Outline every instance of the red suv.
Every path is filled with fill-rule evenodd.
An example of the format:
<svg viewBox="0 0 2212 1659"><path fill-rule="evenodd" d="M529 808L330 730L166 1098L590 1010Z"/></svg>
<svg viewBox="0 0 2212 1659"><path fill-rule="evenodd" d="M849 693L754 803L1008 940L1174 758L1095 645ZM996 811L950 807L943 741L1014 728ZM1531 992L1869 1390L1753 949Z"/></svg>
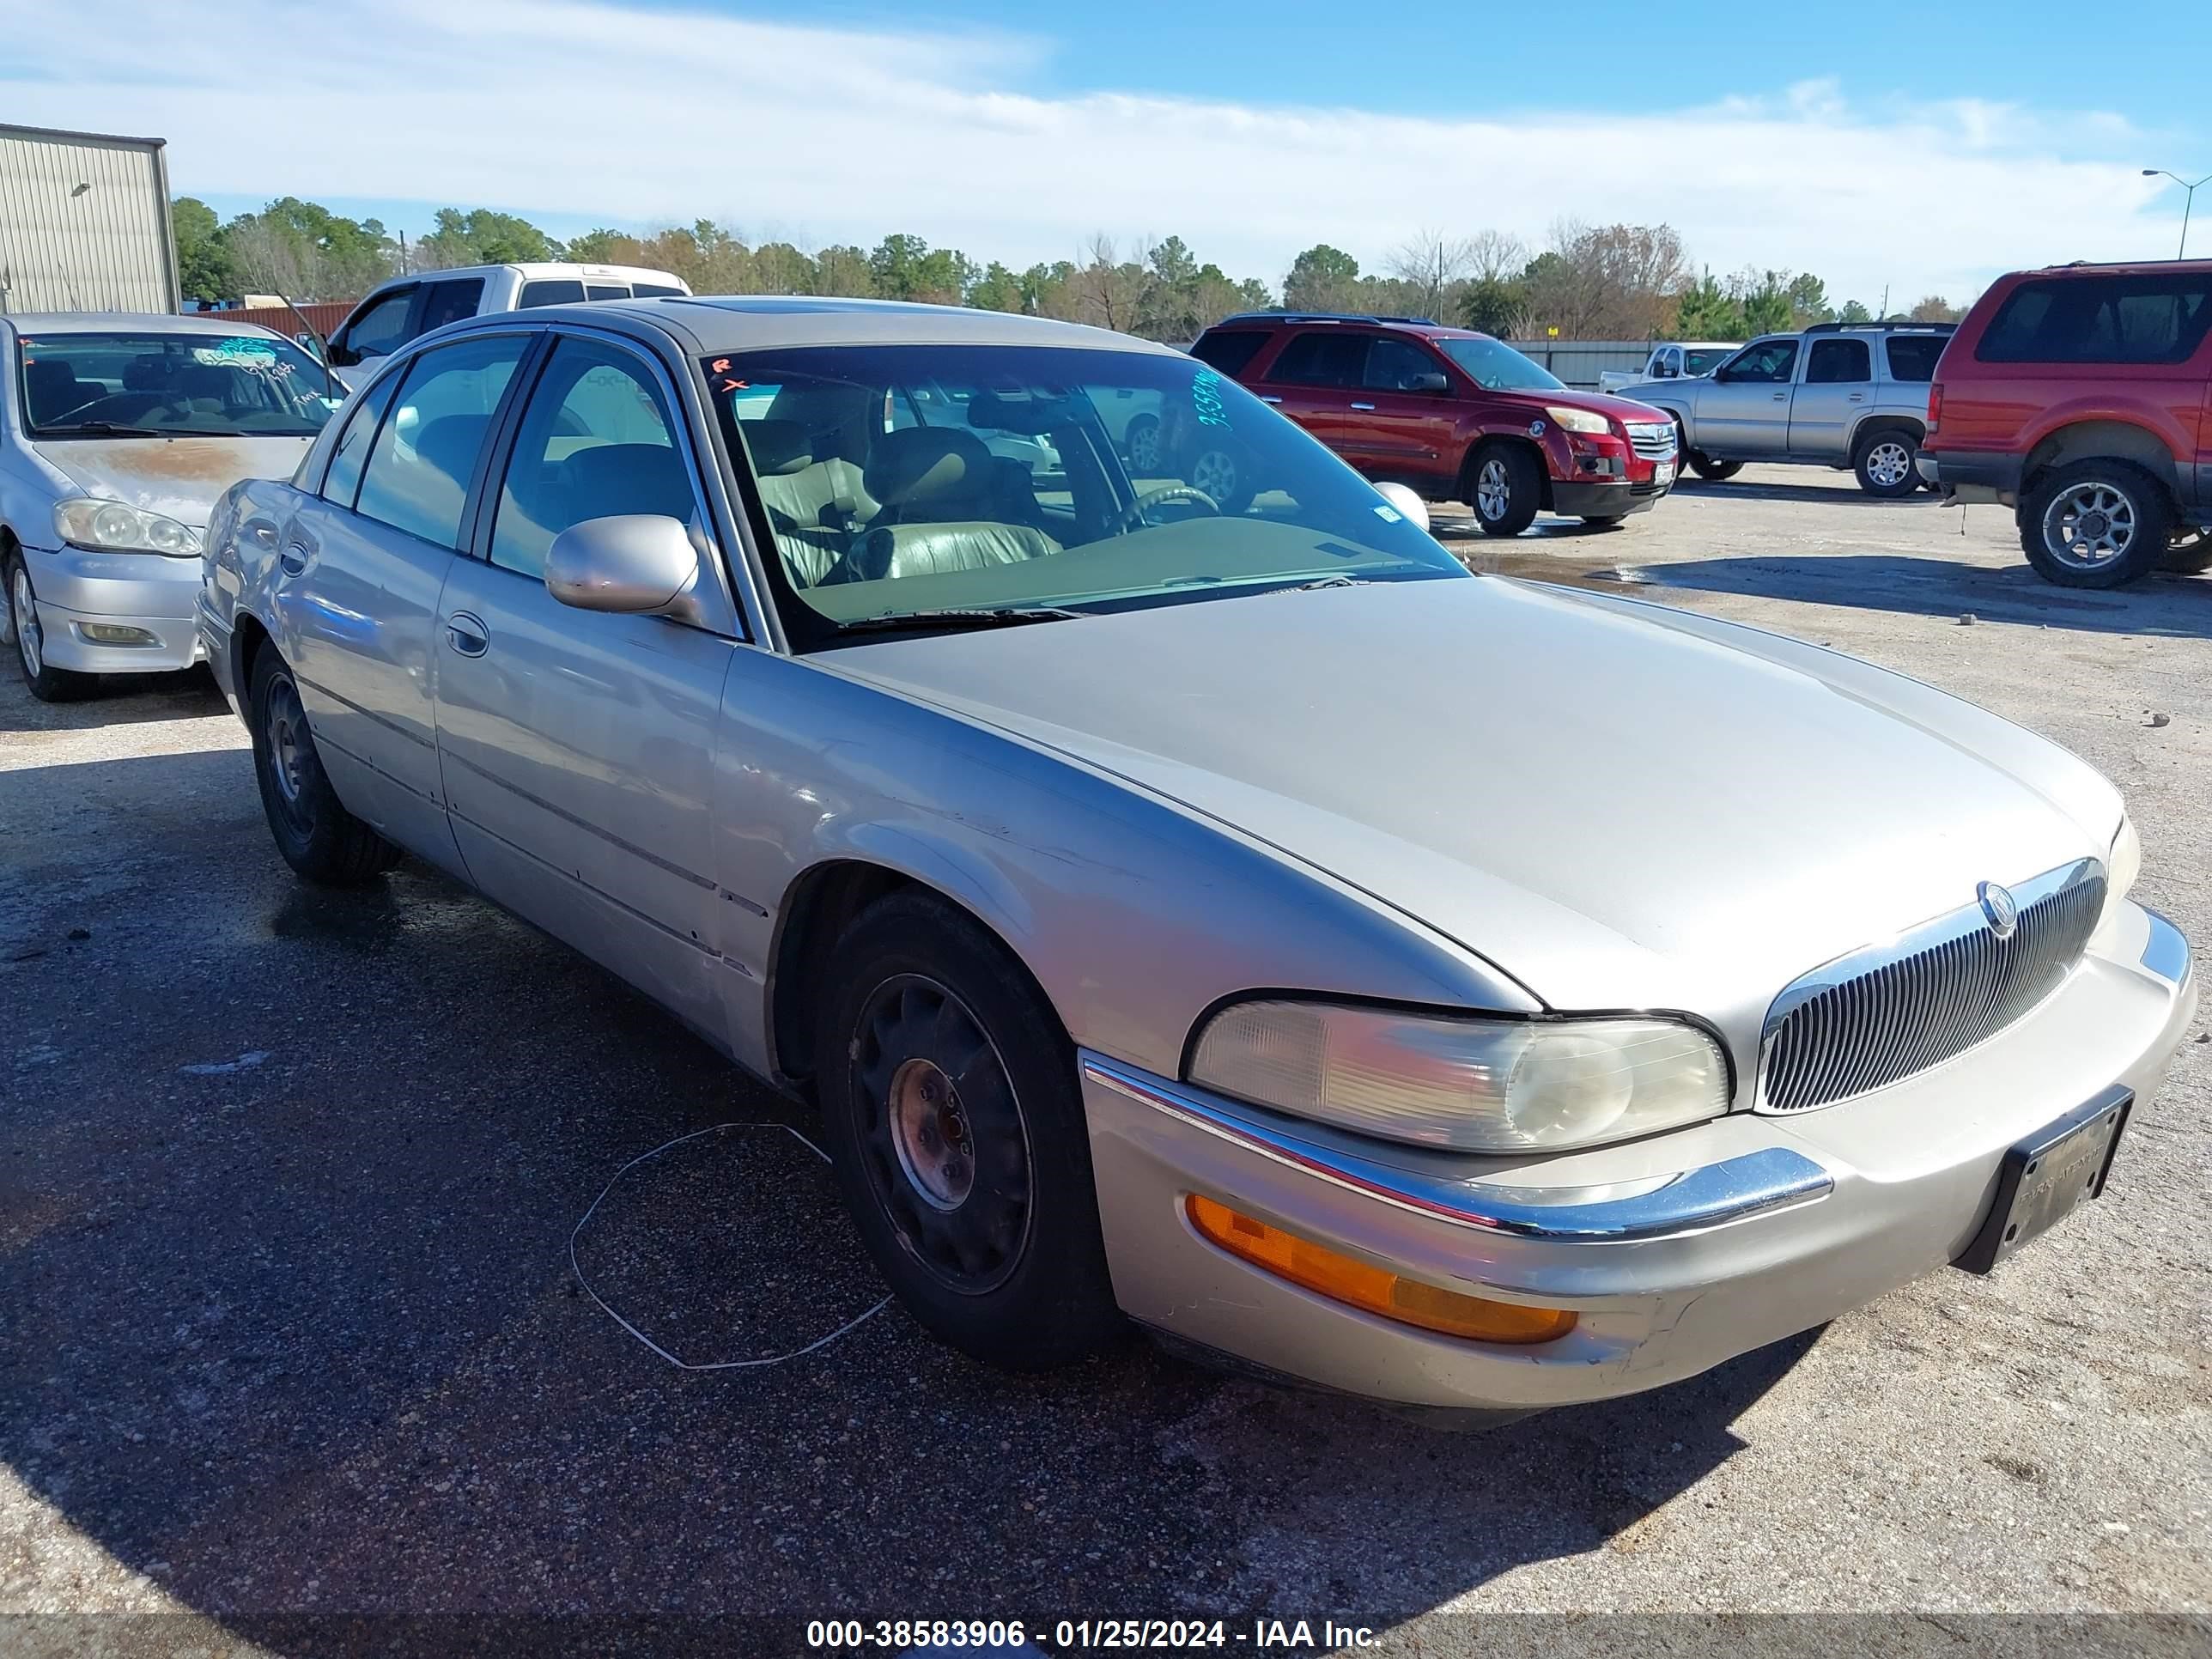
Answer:
<svg viewBox="0 0 2212 1659"><path fill-rule="evenodd" d="M2129 264L2076 264L2006 275L1987 289L1948 343L1930 386L1926 435L1917 464L1923 478L1960 501L1999 502L2014 507L2026 556L2040 575L2064 586L2113 587L2161 568L2197 571L2212 568L2212 260Z"/></svg>
<svg viewBox="0 0 2212 1659"><path fill-rule="evenodd" d="M1279 408L1370 478L1408 485L1425 498L1468 502L1485 532L1510 537L1525 529L1540 509L1605 525L1650 507L1672 485L1677 467L1675 428L1667 414L1620 398L1572 391L1531 360L1490 336L1415 319L1356 315L1262 313L1233 316L1204 331L1191 354Z"/></svg>

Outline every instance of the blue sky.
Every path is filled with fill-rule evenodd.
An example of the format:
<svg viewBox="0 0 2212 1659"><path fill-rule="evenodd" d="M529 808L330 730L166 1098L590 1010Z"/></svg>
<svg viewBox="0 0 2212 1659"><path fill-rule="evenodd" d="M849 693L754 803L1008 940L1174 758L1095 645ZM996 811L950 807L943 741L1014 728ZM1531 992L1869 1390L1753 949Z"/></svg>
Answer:
<svg viewBox="0 0 2212 1659"><path fill-rule="evenodd" d="M1416 232L1503 230L1539 247L1557 219L1672 222L1700 264L1814 270L1838 298L1969 293L2001 270L2062 258L2170 256L2182 193L2138 176L2144 166L2212 173L2212 124L2202 84L2212 52L2212 3L2148 0L2093 8L1968 0L1863 27L1871 13L1780 6L1316 4L1136 0L1069 8L1000 0L817 0L805 6L693 0L319 0L309 22L287 0L229 0L220 32L148 0L0 0L0 102L15 119L157 132L170 139L172 184L230 213L290 192L418 232L437 204L489 205L524 213L562 235L599 223L640 230L699 216L812 246L906 231L1011 264L1074 256L1095 233L1128 246L1173 233L1234 273L1277 280L1297 248L1326 239L1377 269ZM313 67L240 82L240 40L297 40ZM2212 188L2199 201L2212 253Z"/></svg>

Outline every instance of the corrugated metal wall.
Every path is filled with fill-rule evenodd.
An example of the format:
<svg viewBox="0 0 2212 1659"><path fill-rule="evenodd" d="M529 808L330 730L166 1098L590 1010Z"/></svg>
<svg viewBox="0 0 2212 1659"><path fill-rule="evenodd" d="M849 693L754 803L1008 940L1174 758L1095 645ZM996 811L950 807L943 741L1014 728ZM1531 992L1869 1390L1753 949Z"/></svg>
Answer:
<svg viewBox="0 0 2212 1659"><path fill-rule="evenodd" d="M1568 386L1583 389L1596 389L1602 370L1638 371L1646 364L1653 342L1650 341L1559 340L1516 340L1508 343L1547 368Z"/></svg>
<svg viewBox="0 0 2212 1659"><path fill-rule="evenodd" d="M167 209L166 167L161 142L0 125L0 313L105 310L169 313L178 310L179 297Z"/></svg>

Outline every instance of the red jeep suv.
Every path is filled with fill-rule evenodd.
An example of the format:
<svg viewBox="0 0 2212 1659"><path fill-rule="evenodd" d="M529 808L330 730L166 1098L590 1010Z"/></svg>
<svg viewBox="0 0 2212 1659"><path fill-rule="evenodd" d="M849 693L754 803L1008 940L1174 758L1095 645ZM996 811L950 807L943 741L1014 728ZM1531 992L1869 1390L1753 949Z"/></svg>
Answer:
<svg viewBox="0 0 2212 1659"><path fill-rule="evenodd" d="M1955 499L2014 507L2026 555L2038 573L2056 583L2081 587L2112 587L2160 568L2200 571L2212 567L2212 260L2125 264L2076 264L2011 274L1997 280L1976 303L1944 349L1929 390L1927 434L1917 463L1923 478Z"/></svg>
<svg viewBox="0 0 2212 1659"><path fill-rule="evenodd" d="M1571 390L1533 361L1490 336L1413 318L1256 312L1233 316L1207 329L1191 347L1192 355L1280 409L1371 479L1407 484L1425 498L1468 502L1486 532L1510 536L1524 530L1540 509L1606 525L1651 507L1672 485L1677 467L1675 428L1667 414L1624 398Z"/></svg>

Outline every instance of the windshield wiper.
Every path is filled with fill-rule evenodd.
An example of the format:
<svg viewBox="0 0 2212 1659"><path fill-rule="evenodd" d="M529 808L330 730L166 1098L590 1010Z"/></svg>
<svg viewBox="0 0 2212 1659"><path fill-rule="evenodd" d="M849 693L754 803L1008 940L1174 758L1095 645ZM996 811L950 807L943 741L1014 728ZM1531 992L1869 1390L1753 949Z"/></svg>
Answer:
<svg viewBox="0 0 2212 1659"><path fill-rule="evenodd" d="M169 429L121 424L103 420L94 420L34 428L31 434L32 439L80 434L164 436L176 435Z"/></svg>
<svg viewBox="0 0 2212 1659"><path fill-rule="evenodd" d="M1060 607L1035 606L989 608L951 608L896 613L854 619L836 624L841 634L936 629L975 629L1079 618L1089 613Z"/></svg>

